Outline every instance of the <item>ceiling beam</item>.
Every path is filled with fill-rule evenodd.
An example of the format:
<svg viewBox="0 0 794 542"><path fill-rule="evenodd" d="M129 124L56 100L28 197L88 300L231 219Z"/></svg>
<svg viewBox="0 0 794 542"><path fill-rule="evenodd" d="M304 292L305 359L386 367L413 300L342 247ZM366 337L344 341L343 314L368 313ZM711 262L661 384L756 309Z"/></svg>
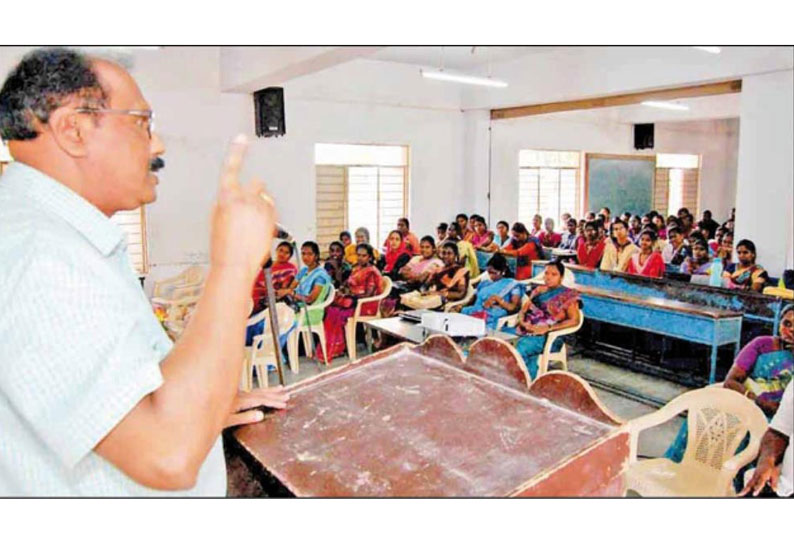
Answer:
<svg viewBox="0 0 794 542"><path fill-rule="evenodd" d="M741 92L742 80L733 80L723 82L632 93L550 103L491 109L491 120L497 120L568 111L612 107L638 104L647 101L661 101L736 93Z"/></svg>

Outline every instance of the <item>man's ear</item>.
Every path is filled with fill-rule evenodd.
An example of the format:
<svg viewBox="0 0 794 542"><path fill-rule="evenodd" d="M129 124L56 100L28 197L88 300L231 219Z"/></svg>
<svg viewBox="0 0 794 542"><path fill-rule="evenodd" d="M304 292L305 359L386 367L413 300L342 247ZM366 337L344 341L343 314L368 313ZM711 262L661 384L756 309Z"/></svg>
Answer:
<svg viewBox="0 0 794 542"><path fill-rule="evenodd" d="M93 127L93 120L90 115L76 113L73 109L67 107L57 109L51 113L48 124L49 129L55 142L64 152L73 157L84 157L87 153L85 138L87 134Z"/></svg>

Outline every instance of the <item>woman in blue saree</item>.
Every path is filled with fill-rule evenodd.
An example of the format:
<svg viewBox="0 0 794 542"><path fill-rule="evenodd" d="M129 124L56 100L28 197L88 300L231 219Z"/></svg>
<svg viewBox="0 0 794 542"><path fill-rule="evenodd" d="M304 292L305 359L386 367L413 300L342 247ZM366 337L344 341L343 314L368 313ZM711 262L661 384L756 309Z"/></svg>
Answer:
<svg viewBox="0 0 794 542"><path fill-rule="evenodd" d="M546 265L544 273L544 285L534 289L519 313L517 326L504 331L526 336L519 339L516 348L522 357L533 381L538 375L538 360L545 347L549 332L576 326L579 318L579 305L580 301L578 292L561 285L566 269L560 261L552 261ZM552 346L552 351L557 352L562 348L562 338L558 338Z"/></svg>
<svg viewBox="0 0 794 542"><path fill-rule="evenodd" d="M754 402L770 420L776 413L786 386L791 382L794 369L794 303L784 307L781 317L778 337L770 336L759 336L752 340L741 350L723 383L723 387L736 391ZM677 463L682 460L687 446L688 426L686 420L675 439L663 456ZM746 438L737 449L737 453L747 446ZM735 486L742 486L738 475Z"/></svg>
<svg viewBox="0 0 794 542"><path fill-rule="evenodd" d="M498 319L518 311L524 291L524 286L514 279L505 277L509 268L506 258L500 254L496 254L489 261L487 266L488 280L482 280L477 286L476 294L473 304L462 309L461 313L484 319L489 329L496 329Z"/></svg>

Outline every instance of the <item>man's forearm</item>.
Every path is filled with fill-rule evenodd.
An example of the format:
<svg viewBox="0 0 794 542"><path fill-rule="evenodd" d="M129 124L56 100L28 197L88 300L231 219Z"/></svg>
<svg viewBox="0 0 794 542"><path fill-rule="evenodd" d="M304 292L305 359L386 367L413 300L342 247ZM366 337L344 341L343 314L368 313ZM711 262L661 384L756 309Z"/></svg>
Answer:
<svg viewBox="0 0 794 542"><path fill-rule="evenodd" d="M244 354L245 323L249 314L250 292L253 279L247 271L238 268L223 267L210 269L203 294L183 334L161 366L165 383L152 396L155 412L163 413L162 419L167 423L161 427L169 433L163 436L171 441L173 445L184 447L192 465L200 466L221 431L238 389Z"/></svg>
<svg viewBox="0 0 794 542"><path fill-rule="evenodd" d="M758 460L758 464L768 464L772 466L776 465L782 461L787 447L789 443L789 439L780 433L770 428L765 433L760 444L760 450Z"/></svg>

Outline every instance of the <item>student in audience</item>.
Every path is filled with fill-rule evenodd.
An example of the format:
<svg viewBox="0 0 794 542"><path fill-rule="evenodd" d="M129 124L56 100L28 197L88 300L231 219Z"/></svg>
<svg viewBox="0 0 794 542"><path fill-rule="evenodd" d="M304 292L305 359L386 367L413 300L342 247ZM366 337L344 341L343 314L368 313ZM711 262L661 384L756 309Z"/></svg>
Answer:
<svg viewBox="0 0 794 542"><path fill-rule="evenodd" d="M590 211L586 213L585 220L588 221L592 221L596 220L596 214L592 211Z"/></svg>
<svg viewBox="0 0 794 542"><path fill-rule="evenodd" d="M504 255L516 257L516 269L515 278L518 280L525 280L532 277L532 260L539 259L541 252L536 240L530 238L530 235L523 223L517 222L513 224L511 240L499 252Z"/></svg>
<svg viewBox="0 0 794 542"><path fill-rule="evenodd" d="M684 217L689 215L690 213L688 209L689 208L681 207L683 208L679 208L676 214L679 220L683 220Z"/></svg>
<svg viewBox="0 0 794 542"><path fill-rule="evenodd" d="M283 240L278 246L276 252L276 258L271 268L272 280L272 284L275 291L276 301L282 300L289 292L289 286L293 281L298 271L296 265L290 261L293 255L293 245ZM255 281L252 294L252 299L254 303L252 314L258 313L267 308L268 304L268 292L265 279L265 269L263 268L259 273Z"/></svg>
<svg viewBox="0 0 794 542"><path fill-rule="evenodd" d="M349 231L342 231L339 236L339 240L345 248L351 245L352 243L352 239L351 235Z"/></svg>
<svg viewBox="0 0 794 542"><path fill-rule="evenodd" d="M532 223L532 228L529 233L531 237L537 238L540 234L542 230L542 226L543 220L542 216L538 214L533 216Z"/></svg>
<svg viewBox="0 0 794 542"><path fill-rule="evenodd" d="M668 239L667 234L667 228L663 217L657 213L652 217L652 223L656 228L659 239L666 241Z"/></svg>
<svg viewBox="0 0 794 542"><path fill-rule="evenodd" d="M794 430L794 390L790 382L785 391L779 409L771 421L768 428L761 441L759 455L756 468L751 478L738 496L746 496L752 491L753 496L766 496L791 497L794 492L794 457L791 440Z"/></svg>
<svg viewBox="0 0 794 542"><path fill-rule="evenodd" d="M333 241L329 246L329 257L324 263L324 268L332 279L334 286L338 289L347 279L353 267L344 259L344 247L340 241Z"/></svg>
<svg viewBox="0 0 794 542"><path fill-rule="evenodd" d="M500 254L496 254L489 260L487 268L488 278L481 280L477 285L476 295L471 305L463 308L460 312L467 315L477 317L486 320L486 327L495 330L499 319L515 312L519 309L524 291L524 287L517 280L504 277L509 270L506 258Z"/></svg>
<svg viewBox="0 0 794 542"><path fill-rule="evenodd" d="M607 220L606 215L602 214L598 214L596 219L601 225L602 237L606 238L608 230L611 226Z"/></svg>
<svg viewBox="0 0 794 542"><path fill-rule="evenodd" d="M694 218L691 214L687 214L680 218L681 224L681 229L683 233L686 237L691 237L692 233L696 231L694 227Z"/></svg>
<svg viewBox="0 0 794 542"><path fill-rule="evenodd" d="M579 237L577 233L577 220L571 217L566 224L566 231L562 234L560 243L558 248L565 250L576 250L577 246L577 242Z"/></svg>
<svg viewBox="0 0 794 542"><path fill-rule="evenodd" d="M706 240L699 236L693 238L691 245L692 256L685 259L680 268L680 272L691 275L710 275L712 266L712 260L709 255L708 246Z"/></svg>
<svg viewBox="0 0 794 542"><path fill-rule="evenodd" d="M485 219L477 214L472 214L469 219L467 230L465 233L464 240L473 243L472 240L477 231L476 226L479 221L485 223Z"/></svg>
<svg viewBox="0 0 794 542"><path fill-rule="evenodd" d="M660 278L664 277L665 265L661 252L654 250L654 245L657 241L656 232L650 228L645 230L640 234L639 243L639 251L632 255L626 267L626 272L632 274L656 278Z"/></svg>
<svg viewBox="0 0 794 542"><path fill-rule="evenodd" d="M714 239L709 239L708 243L710 254L717 256L719 252L720 246L723 238L726 231L721 225L716 230L715 234Z"/></svg>
<svg viewBox="0 0 794 542"><path fill-rule="evenodd" d="M497 223L496 229L496 233L494 241L498 246L500 248L504 246L508 242L510 238L510 227L507 222L502 220Z"/></svg>
<svg viewBox="0 0 794 542"><path fill-rule="evenodd" d="M399 276L400 271L410 260L412 255L403 237L402 233L398 230L394 230L387 236L387 245L385 253L385 263L382 272L393 280L399 280Z"/></svg>
<svg viewBox="0 0 794 542"><path fill-rule="evenodd" d="M436 239L439 245L445 241L446 239L448 227L448 223L444 222L440 222L436 228Z"/></svg>
<svg viewBox="0 0 794 542"><path fill-rule="evenodd" d="M410 232L410 223L407 217L402 217L397 222L397 229L402 235L408 249L412 256L419 254L419 240L414 233Z"/></svg>
<svg viewBox="0 0 794 542"><path fill-rule="evenodd" d="M401 296L402 304L413 309L434 309L443 307L448 301L458 301L466 297L470 276L468 270L459 261L458 244L450 240L443 243L439 248L439 253L444 266L434 274L429 276L421 289Z"/></svg>
<svg viewBox="0 0 794 542"><path fill-rule="evenodd" d="M470 240L475 249L485 249L493 244L494 234L492 231L488 230L487 225L484 219L478 215L472 217L474 220L474 232Z"/></svg>
<svg viewBox="0 0 794 542"><path fill-rule="evenodd" d="M674 226L680 229L681 229L681 223L677 216L671 215L667 217L666 224L666 225L668 229Z"/></svg>
<svg viewBox="0 0 794 542"><path fill-rule="evenodd" d="M463 265L469 272L469 277L474 277L479 276L480 272L475 250L470 242L461 239L461 229L458 223L449 225L447 239L456 243L458 256Z"/></svg>
<svg viewBox="0 0 794 542"><path fill-rule="evenodd" d="M639 236L642 230L642 226L641 219L638 215L633 215L629 222L629 237L633 243L638 244L639 240Z"/></svg>
<svg viewBox="0 0 794 542"><path fill-rule="evenodd" d="M400 271L400 278L408 284L407 291L415 289L429 280L435 273L443 268L444 264L436 255L436 247L432 236L424 236L420 242L420 254L412 258Z"/></svg>
<svg viewBox="0 0 794 542"><path fill-rule="evenodd" d="M456 216L455 222L459 225L459 239L464 241L468 232L469 216L463 213L461 213Z"/></svg>
<svg viewBox="0 0 794 542"><path fill-rule="evenodd" d="M733 260L733 246L734 236L732 232L726 230L720 241L719 248L717 249L716 256L722 258L724 266L727 267Z"/></svg>
<svg viewBox="0 0 794 542"><path fill-rule="evenodd" d="M562 285L562 280L566 271L562 263L553 260L547 264L544 273L544 285L534 289L520 311L516 328L505 330L522 336L515 347L522 357L533 381L538 375L538 360L544 349L549 332L576 326L579 318L579 293ZM558 338L551 348L553 352L559 351L563 345L562 338Z"/></svg>
<svg viewBox="0 0 794 542"><path fill-rule="evenodd" d="M333 283L331 277L320 263L320 255L319 246L313 241L305 241L301 247L301 258L304 264L288 288L287 296L293 301L308 305L325 300L321 296L325 286Z"/></svg>
<svg viewBox="0 0 794 542"><path fill-rule="evenodd" d="M624 222L629 223L630 223L632 216L631 212L627 211L624 211L620 216L620 217Z"/></svg>
<svg viewBox="0 0 794 542"><path fill-rule="evenodd" d="M715 237L716 231L720 224L714 220L713 221L711 210L705 210L702 214L702 219L698 225L701 229L705 229L708 233L707 235L707 239L712 239Z"/></svg>
<svg viewBox="0 0 794 542"><path fill-rule="evenodd" d="M368 243L357 244L357 262L346 282L338 289L332 305L327 308L323 326L326 337L328 357L327 360L318 344L316 354L317 359L329 362L334 358L342 354L346 350L345 335L345 328L347 321L354 313L359 299L370 297L380 294L382 290L382 278L380 273L373 263L375 256L373 248ZM361 307L361 316L374 315L378 309L378 302L370 302Z"/></svg>
<svg viewBox="0 0 794 542"><path fill-rule="evenodd" d="M577 246L577 260L580 265L593 269L599 268L607 241L599 237L599 224L595 221L588 221L585 226L583 237L579 239Z"/></svg>
<svg viewBox="0 0 794 542"><path fill-rule="evenodd" d="M611 222L611 210L607 207L603 207L599 212L599 214L604 216L604 223L606 224L610 224Z"/></svg>
<svg viewBox="0 0 794 542"><path fill-rule="evenodd" d="M668 230L668 242L662 251L662 256L666 264L680 266L687 258L691 256L691 251L688 243L677 226L673 225Z"/></svg>
<svg viewBox="0 0 794 542"><path fill-rule="evenodd" d="M566 212L561 215L561 228L563 230L559 233L565 233L563 232L567 229L566 227L568 222L572 217L570 213Z"/></svg>
<svg viewBox="0 0 794 542"><path fill-rule="evenodd" d="M790 385L794 368L794 305L788 305L782 312L778 330L779 336L760 336L747 343L736 358L722 386L740 393L752 401L771 419L777 413L785 389ZM676 462L681 462L687 443L687 425L685 421L672 444L665 453L665 457ZM737 452L747 446L744 441Z"/></svg>
<svg viewBox="0 0 794 542"><path fill-rule="evenodd" d="M361 244L370 244L370 234L367 228L363 227L359 227L355 232L356 243L347 245L345 248L345 260L352 266L356 265L357 261L357 247ZM373 249L374 259L372 263L374 266L380 258L380 255L378 251Z"/></svg>
<svg viewBox="0 0 794 542"><path fill-rule="evenodd" d="M587 221L583 219L578 220L577 229L577 235L579 239L583 239L584 237L584 232ZM578 245L578 241L577 239L577 243Z"/></svg>
<svg viewBox="0 0 794 542"><path fill-rule="evenodd" d="M725 269L723 276L728 287L736 289L750 290L761 292L768 279L768 275L761 265L756 263L756 248L754 242L744 239L737 244L736 251L738 262L729 264Z"/></svg>
<svg viewBox="0 0 794 542"><path fill-rule="evenodd" d="M547 218L544 223L545 229L537 236L542 246L550 248L556 248L562 242L562 236L554 231L555 224L553 218Z"/></svg>
<svg viewBox="0 0 794 542"><path fill-rule="evenodd" d="M601 271L625 271L631 256L639 250L637 246L632 243L628 236L628 228L625 222L621 220L616 220L611 226L611 235L609 240L607 240L600 266Z"/></svg>
<svg viewBox="0 0 794 542"><path fill-rule="evenodd" d="M735 208L732 208L730 216L723 224L724 225L722 226L731 231L734 231L735 217Z"/></svg>

